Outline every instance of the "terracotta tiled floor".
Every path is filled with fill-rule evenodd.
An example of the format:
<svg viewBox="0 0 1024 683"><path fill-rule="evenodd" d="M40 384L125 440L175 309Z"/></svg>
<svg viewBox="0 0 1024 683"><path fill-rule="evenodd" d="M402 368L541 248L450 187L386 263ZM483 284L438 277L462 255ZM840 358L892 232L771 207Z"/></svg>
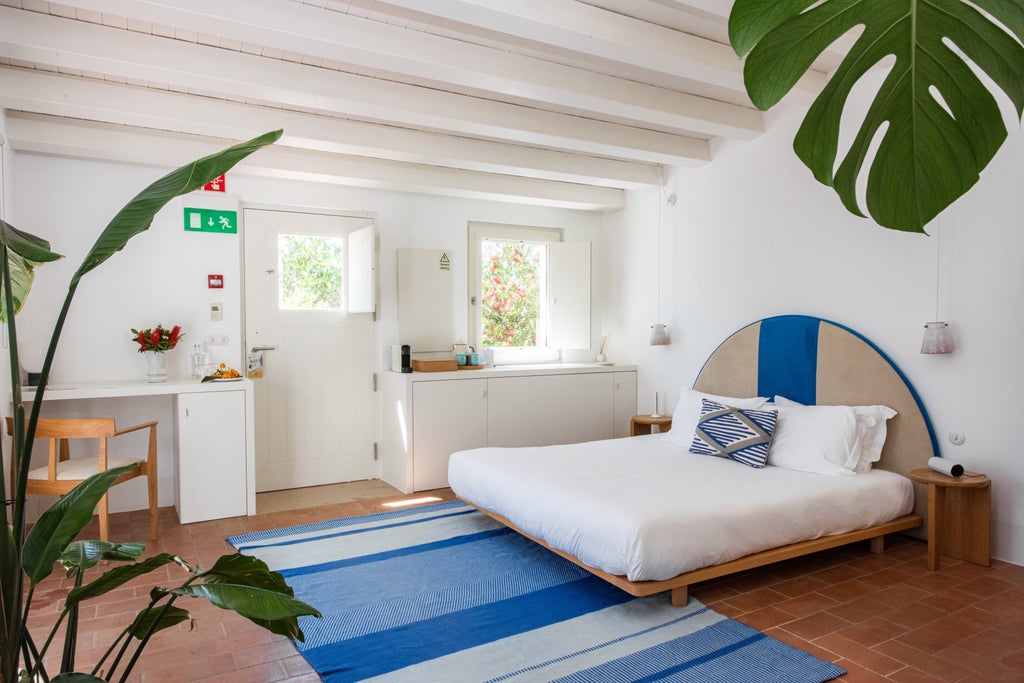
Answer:
<svg viewBox="0 0 1024 683"><path fill-rule="evenodd" d="M897 536L885 554L873 555L863 543L692 587L691 594L713 609L850 670L841 681L971 681L1024 681L1024 568L997 561L989 568L943 558L939 572L925 569L925 543ZM156 635L135 669L133 680L146 683L196 681L316 681L320 680L285 639L271 635L238 616L193 599L185 606L194 616L197 628L190 632L184 624ZM263 508L275 510L254 516L180 526L172 508L162 510L161 537L146 552L173 552L204 567L231 549L223 539L234 534L381 511L384 503L417 496L387 495L387 489L363 483L326 490L294 491L291 496L264 498ZM141 607L150 586L180 581L181 572L166 568L85 604L80 629L79 668L96 658ZM59 578L50 578L37 591L32 621L40 629L54 619L64 591ZM144 512L112 515L112 540L145 539L148 527ZM290 510L285 508L322 501L325 494L349 501ZM449 491L431 492L444 499L452 498Z"/></svg>

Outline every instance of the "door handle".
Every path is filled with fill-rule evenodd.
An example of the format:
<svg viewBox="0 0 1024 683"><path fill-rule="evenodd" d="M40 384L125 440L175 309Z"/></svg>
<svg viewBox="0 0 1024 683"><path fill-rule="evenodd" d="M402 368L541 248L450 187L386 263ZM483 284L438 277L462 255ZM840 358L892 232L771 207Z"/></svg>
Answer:
<svg viewBox="0 0 1024 683"><path fill-rule="evenodd" d="M261 351L265 351L276 350L276 346L256 346L251 348L251 353L255 353Z"/></svg>

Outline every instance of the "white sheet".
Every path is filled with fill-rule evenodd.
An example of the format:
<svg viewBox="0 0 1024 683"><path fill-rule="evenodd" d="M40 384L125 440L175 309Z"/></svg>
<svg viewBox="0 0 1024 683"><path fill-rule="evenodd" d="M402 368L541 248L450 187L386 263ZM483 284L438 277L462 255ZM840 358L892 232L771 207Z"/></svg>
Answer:
<svg viewBox="0 0 1024 683"><path fill-rule="evenodd" d="M505 517L523 531L569 553L589 565L632 580L661 580L781 545L859 529L911 513L915 494L909 478L879 469L848 477L835 477L771 467L756 469L719 457L694 455L669 441L663 434L569 445L521 448L481 448L452 454L449 467L449 484L456 494L475 505Z"/></svg>

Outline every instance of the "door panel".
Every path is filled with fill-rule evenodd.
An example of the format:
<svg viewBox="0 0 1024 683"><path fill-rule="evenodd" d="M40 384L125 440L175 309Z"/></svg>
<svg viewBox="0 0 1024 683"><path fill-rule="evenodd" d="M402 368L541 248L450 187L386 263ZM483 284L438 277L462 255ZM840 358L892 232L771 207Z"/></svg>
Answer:
<svg viewBox="0 0 1024 683"><path fill-rule="evenodd" d="M266 491L364 479L376 476L373 448L376 417L373 387L375 332L372 313L348 313L347 268L338 281L325 274L322 278L333 285L311 300L294 294L288 272L320 272L320 267L283 257L284 250L310 236L318 247L327 245L328 261L342 267L335 238L342 238L340 250L348 254L348 233L373 225L370 218L248 209L244 211L246 299L246 350L261 349L263 360L262 377L255 378L256 490ZM322 256L324 249L309 249L310 258ZM360 305L365 307L369 299L362 295Z"/></svg>

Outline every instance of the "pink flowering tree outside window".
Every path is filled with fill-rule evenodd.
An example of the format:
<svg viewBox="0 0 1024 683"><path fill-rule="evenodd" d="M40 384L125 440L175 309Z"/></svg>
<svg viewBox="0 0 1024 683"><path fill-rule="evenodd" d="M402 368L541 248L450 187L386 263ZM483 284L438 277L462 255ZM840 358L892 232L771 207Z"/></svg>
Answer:
<svg viewBox="0 0 1024 683"><path fill-rule="evenodd" d="M482 296L481 305L482 341L483 347L532 347L537 345L537 334L540 315L540 285L539 270L543 245L516 242L484 240L481 244L482 274Z"/></svg>

